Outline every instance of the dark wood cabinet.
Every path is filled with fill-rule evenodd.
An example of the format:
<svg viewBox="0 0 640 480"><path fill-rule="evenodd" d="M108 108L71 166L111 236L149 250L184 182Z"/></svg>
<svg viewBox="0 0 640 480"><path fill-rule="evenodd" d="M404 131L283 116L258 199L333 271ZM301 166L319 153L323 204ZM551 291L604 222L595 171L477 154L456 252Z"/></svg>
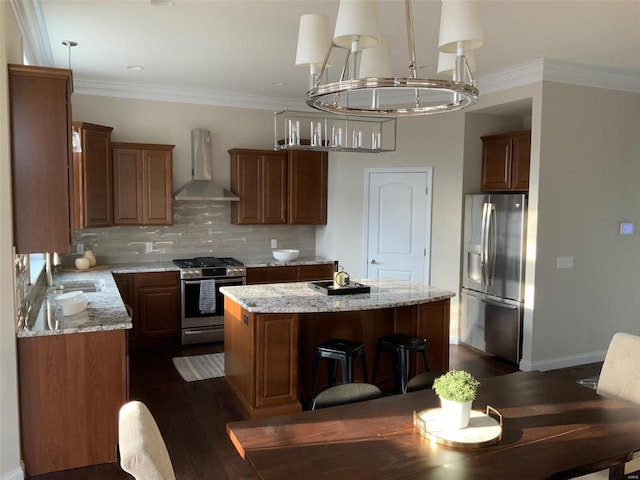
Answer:
<svg viewBox="0 0 640 480"><path fill-rule="evenodd" d="M74 233L71 227L70 204L71 112L71 70L19 65L9 65L9 99L11 131L13 210L14 227L13 238L17 253L68 252L71 248Z"/></svg>
<svg viewBox="0 0 640 480"><path fill-rule="evenodd" d="M277 283L306 281L329 280L333 279L333 274L335 267L332 262L327 264L294 265L259 267L250 267L246 269L246 284L258 284Z"/></svg>
<svg viewBox="0 0 640 480"><path fill-rule="evenodd" d="M19 338L17 343L20 404L21 450L27 476L31 477L36 475L117 461L118 411L128 398L128 368L124 330L109 331Z"/></svg>
<svg viewBox="0 0 640 480"><path fill-rule="evenodd" d="M231 223L236 224L287 224L286 208L287 182L287 153L271 151L231 150L231 190L240 197L240 202L232 202Z"/></svg>
<svg viewBox="0 0 640 480"><path fill-rule="evenodd" d="M176 343L180 334L180 303L179 280L177 272L148 272L132 274L113 274L124 303L130 306L133 312L132 322L133 326L129 333L128 343L130 349L171 344Z"/></svg>
<svg viewBox="0 0 640 480"><path fill-rule="evenodd" d="M520 191L524 192L528 191L529 185L531 130L522 131L482 137L483 146L482 167L482 191L489 192Z"/></svg>
<svg viewBox="0 0 640 480"><path fill-rule="evenodd" d="M326 152L294 151L271 151L240 149L229 150L231 165L231 190L240 197L240 201L232 203L231 224L327 224L327 198L328 158Z"/></svg>
<svg viewBox="0 0 640 480"><path fill-rule="evenodd" d="M288 224L327 224L328 157L327 152L302 151L293 150L288 152Z"/></svg>
<svg viewBox="0 0 640 480"><path fill-rule="evenodd" d="M109 226L113 224L113 165L111 151L111 137L112 127L98 125L82 122L73 122L73 127L78 133L80 137L82 152L73 152L72 171L72 191L71 199L74 229Z"/></svg>
<svg viewBox="0 0 640 480"><path fill-rule="evenodd" d="M114 195L114 225L171 225L173 221L173 181L172 152L175 145L144 144L132 143L112 143Z"/></svg>

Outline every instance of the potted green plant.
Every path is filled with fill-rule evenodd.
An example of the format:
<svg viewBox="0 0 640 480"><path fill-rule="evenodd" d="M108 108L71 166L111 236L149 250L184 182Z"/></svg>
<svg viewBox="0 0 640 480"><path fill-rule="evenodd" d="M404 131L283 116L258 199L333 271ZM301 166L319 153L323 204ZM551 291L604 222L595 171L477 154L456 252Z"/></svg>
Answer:
<svg viewBox="0 0 640 480"><path fill-rule="evenodd" d="M468 426L472 402L476 397L477 392L480 382L473 377L470 373L463 370L452 370L440 376L434 381L433 388L436 394L440 398L442 409L442 420L446 422L449 427L453 429L460 429Z"/></svg>

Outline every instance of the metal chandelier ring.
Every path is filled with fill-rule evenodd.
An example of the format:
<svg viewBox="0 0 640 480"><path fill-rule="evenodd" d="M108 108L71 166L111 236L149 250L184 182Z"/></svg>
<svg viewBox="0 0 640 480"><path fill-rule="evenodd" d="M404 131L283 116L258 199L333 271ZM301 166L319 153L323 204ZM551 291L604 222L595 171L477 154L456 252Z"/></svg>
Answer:
<svg viewBox="0 0 640 480"><path fill-rule="evenodd" d="M310 107L329 112L365 116L381 116L386 117L441 113L455 111L477 103L479 91L476 87L467 83L436 79L406 78L401 77L385 78L370 77L358 79L340 81L321 85L317 85L307 92L307 103ZM409 91L415 91L417 100L413 107L391 108L377 108L340 105L338 101L341 94L361 90L376 90L393 89L397 91L400 88ZM420 105L419 94L422 90L429 93L440 91L444 93L457 94L457 100L455 102L456 95L452 95L450 102L445 102L434 105Z"/></svg>

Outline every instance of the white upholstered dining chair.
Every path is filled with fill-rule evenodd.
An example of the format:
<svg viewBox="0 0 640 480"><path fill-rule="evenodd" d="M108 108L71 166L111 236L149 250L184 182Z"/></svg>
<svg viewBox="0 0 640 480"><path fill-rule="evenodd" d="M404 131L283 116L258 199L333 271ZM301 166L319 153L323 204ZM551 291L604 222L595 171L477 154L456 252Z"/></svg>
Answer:
<svg viewBox="0 0 640 480"><path fill-rule="evenodd" d="M131 401L122 406L119 413L119 426L118 431L121 469L133 475L136 480L176 480L172 464L167 449L156 422L146 405L139 401Z"/></svg>
<svg viewBox="0 0 640 480"><path fill-rule="evenodd" d="M599 395L618 398L640 405L640 336L620 332L613 335L601 371L596 390ZM624 474L640 471L640 458L636 458L624 465ZM609 471L605 470L578 478L587 480L604 479L610 478Z"/></svg>

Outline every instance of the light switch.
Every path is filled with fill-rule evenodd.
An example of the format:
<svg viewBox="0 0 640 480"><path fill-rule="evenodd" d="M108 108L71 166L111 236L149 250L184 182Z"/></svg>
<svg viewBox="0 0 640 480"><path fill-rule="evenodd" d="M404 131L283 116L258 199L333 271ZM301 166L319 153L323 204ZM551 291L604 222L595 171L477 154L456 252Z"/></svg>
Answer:
<svg viewBox="0 0 640 480"><path fill-rule="evenodd" d="M570 269L574 268L574 257L572 256L563 256L561 257L557 257L557 269Z"/></svg>
<svg viewBox="0 0 640 480"><path fill-rule="evenodd" d="M634 223L630 222L621 222L620 225L620 235L633 235L634 233Z"/></svg>

